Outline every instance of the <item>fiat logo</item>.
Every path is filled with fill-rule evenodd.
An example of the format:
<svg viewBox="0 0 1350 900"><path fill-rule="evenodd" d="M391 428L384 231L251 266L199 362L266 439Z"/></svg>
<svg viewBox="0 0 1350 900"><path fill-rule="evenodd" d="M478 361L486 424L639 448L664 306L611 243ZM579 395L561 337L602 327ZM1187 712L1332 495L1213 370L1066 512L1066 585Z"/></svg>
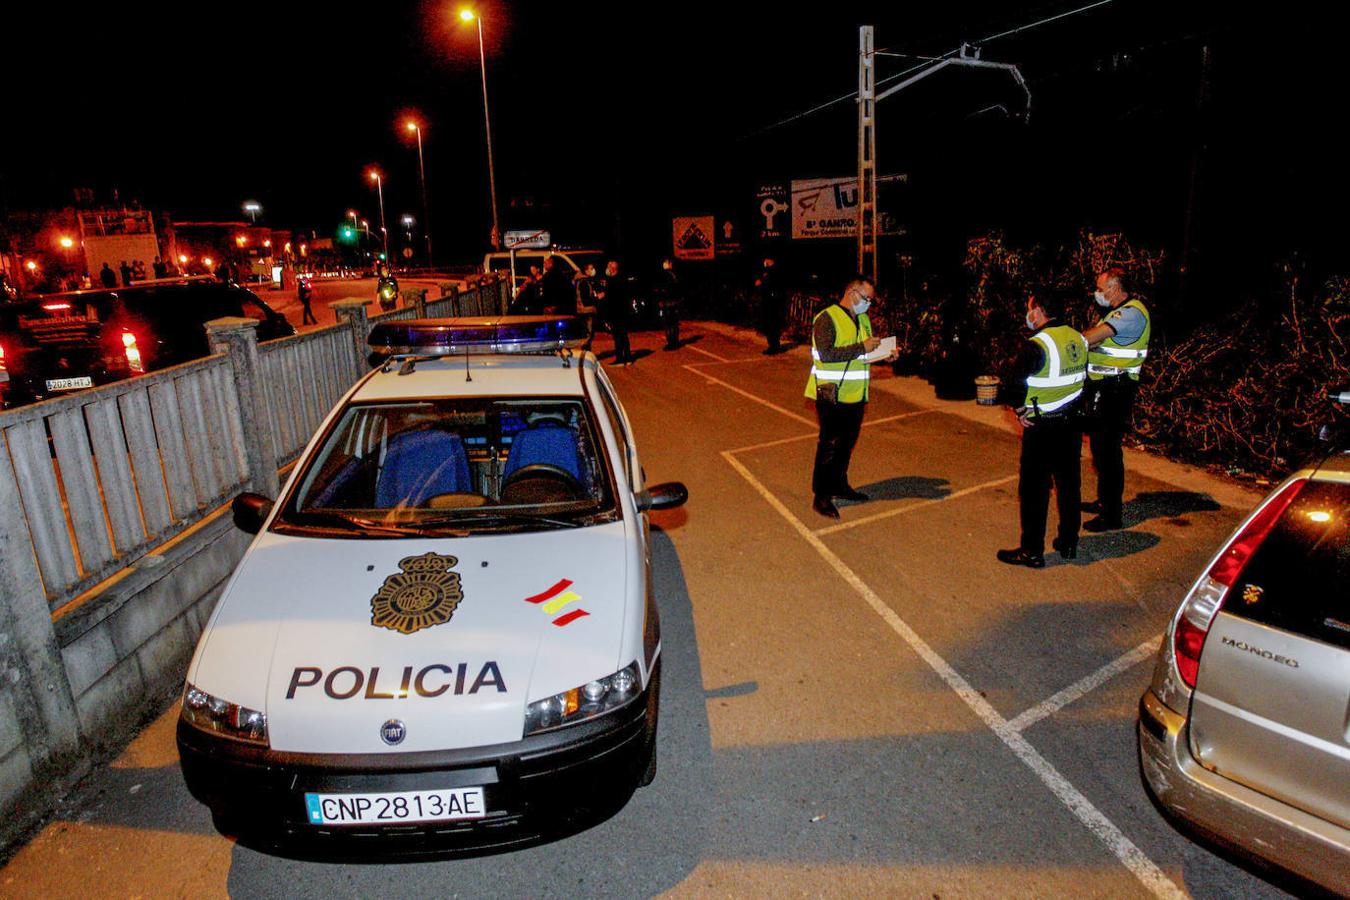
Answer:
<svg viewBox="0 0 1350 900"><path fill-rule="evenodd" d="M402 742L406 736L406 729L404 723L400 720L392 719L385 722L380 729L380 735L383 741L389 745L396 745Z"/></svg>

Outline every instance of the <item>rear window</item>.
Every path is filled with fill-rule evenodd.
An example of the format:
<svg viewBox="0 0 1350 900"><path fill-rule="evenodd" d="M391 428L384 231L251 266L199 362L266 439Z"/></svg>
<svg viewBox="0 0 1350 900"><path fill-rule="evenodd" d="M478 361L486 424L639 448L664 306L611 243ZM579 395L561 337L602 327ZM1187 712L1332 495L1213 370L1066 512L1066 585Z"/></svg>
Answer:
<svg viewBox="0 0 1350 900"><path fill-rule="evenodd" d="M1350 648L1350 544L1350 485L1314 480L1306 484L1252 558L1223 605L1226 613L1338 646Z"/></svg>

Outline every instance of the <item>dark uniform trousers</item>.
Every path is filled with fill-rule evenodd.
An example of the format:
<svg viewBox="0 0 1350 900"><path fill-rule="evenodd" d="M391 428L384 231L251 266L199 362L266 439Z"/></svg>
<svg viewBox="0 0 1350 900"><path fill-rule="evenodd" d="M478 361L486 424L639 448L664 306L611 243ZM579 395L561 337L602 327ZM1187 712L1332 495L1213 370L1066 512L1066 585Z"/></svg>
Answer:
<svg viewBox="0 0 1350 900"><path fill-rule="evenodd" d="M1119 520L1122 512L1124 486L1123 437L1129 431L1132 409L1139 384L1127 376L1113 376L1088 382L1085 398L1090 420L1089 440L1094 466L1097 472L1097 497L1103 518L1110 520Z"/></svg>
<svg viewBox="0 0 1350 900"><path fill-rule="evenodd" d="M1081 431L1069 417L1042 417L1023 430L1019 474L1019 498L1021 533L1021 549L1029 555L1043 556L1050 493L1053 481L1056 495L1058 516L1058 539L1061 545L1077 546L1080 521L1080 479Z"/></svg>
<svg viewBox="0 0 1350 900"><path fill-rule="evenodd" d="M815 496L825 498L842 494L848 487L848 470L852 452L859 436L866 406L865 402L847 403L829 402L818 400L816 406L820 427L812 480L812 488Z"/></svg>

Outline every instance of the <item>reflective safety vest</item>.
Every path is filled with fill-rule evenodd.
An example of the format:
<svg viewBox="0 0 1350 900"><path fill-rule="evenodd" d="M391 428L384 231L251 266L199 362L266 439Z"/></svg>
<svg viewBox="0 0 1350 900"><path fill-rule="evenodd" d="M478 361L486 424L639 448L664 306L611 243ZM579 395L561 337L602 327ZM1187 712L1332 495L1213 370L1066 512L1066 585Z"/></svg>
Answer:
<svg viewBox="0 0 1350 900"><path fill-rule="evenodd" d="M1139 338L1129 346L1116 342L1114 335L1089 351L1088 366L1089 377L1093 380L1126 375L1137 381L1142 368L1143 361L1147 355L1151 331L1151 321L1147 308L1139 299L1130 299L1119 308L1134 307L1144 316L1145 326Z"/></svg>
<svg viewBox="0 0 1350 900"><path fill-rule="evenodd" d="M1044 352L1044 360L1038 372L1026 378L1027 390L1024 405L1028 412L1052 413L1065 408L1079 398L1087 378L1088 347L1085 338L1071 327L1059 325L1045 328L1032 335L1031 340L1040 345Z"/></svg>
<svg viewBox="0 0 1350 900"><path fill-rule="evenodd" d="M868 399L869 363L861 355L845 362L830 363L822 361L813 339L812 354L813 365L805 389L805 396L810 399L817 399L817 382L838 384L838 401L844 403L864 402ZM870 321L865 313L858 316L856 322L839 304L833 304L817 315L816 319L823 315L830 315L834 328L834 348L858 344L872 336Z"/></svg>

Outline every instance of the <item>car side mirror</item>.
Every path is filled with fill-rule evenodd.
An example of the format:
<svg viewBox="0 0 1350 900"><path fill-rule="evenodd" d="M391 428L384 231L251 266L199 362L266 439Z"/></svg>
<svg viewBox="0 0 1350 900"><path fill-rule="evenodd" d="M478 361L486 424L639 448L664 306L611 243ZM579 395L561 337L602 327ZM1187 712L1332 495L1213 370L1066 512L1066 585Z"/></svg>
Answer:
<svg viewBox="0 0 1350 900"><path fill-rule="evenodd" d="M258 534L271 512L275 501L259 494L246 492L236 496L231 505L234 525L241 530L250 534Z"/></svg>
<svg viewBox="0 0 1350 900"><path fill-rule="evenodd" d="M688 491L684 484L677 482L668 482L653 486L636 494L637 508L639 512L673 508L683 505L688 500Z"/></svg>

